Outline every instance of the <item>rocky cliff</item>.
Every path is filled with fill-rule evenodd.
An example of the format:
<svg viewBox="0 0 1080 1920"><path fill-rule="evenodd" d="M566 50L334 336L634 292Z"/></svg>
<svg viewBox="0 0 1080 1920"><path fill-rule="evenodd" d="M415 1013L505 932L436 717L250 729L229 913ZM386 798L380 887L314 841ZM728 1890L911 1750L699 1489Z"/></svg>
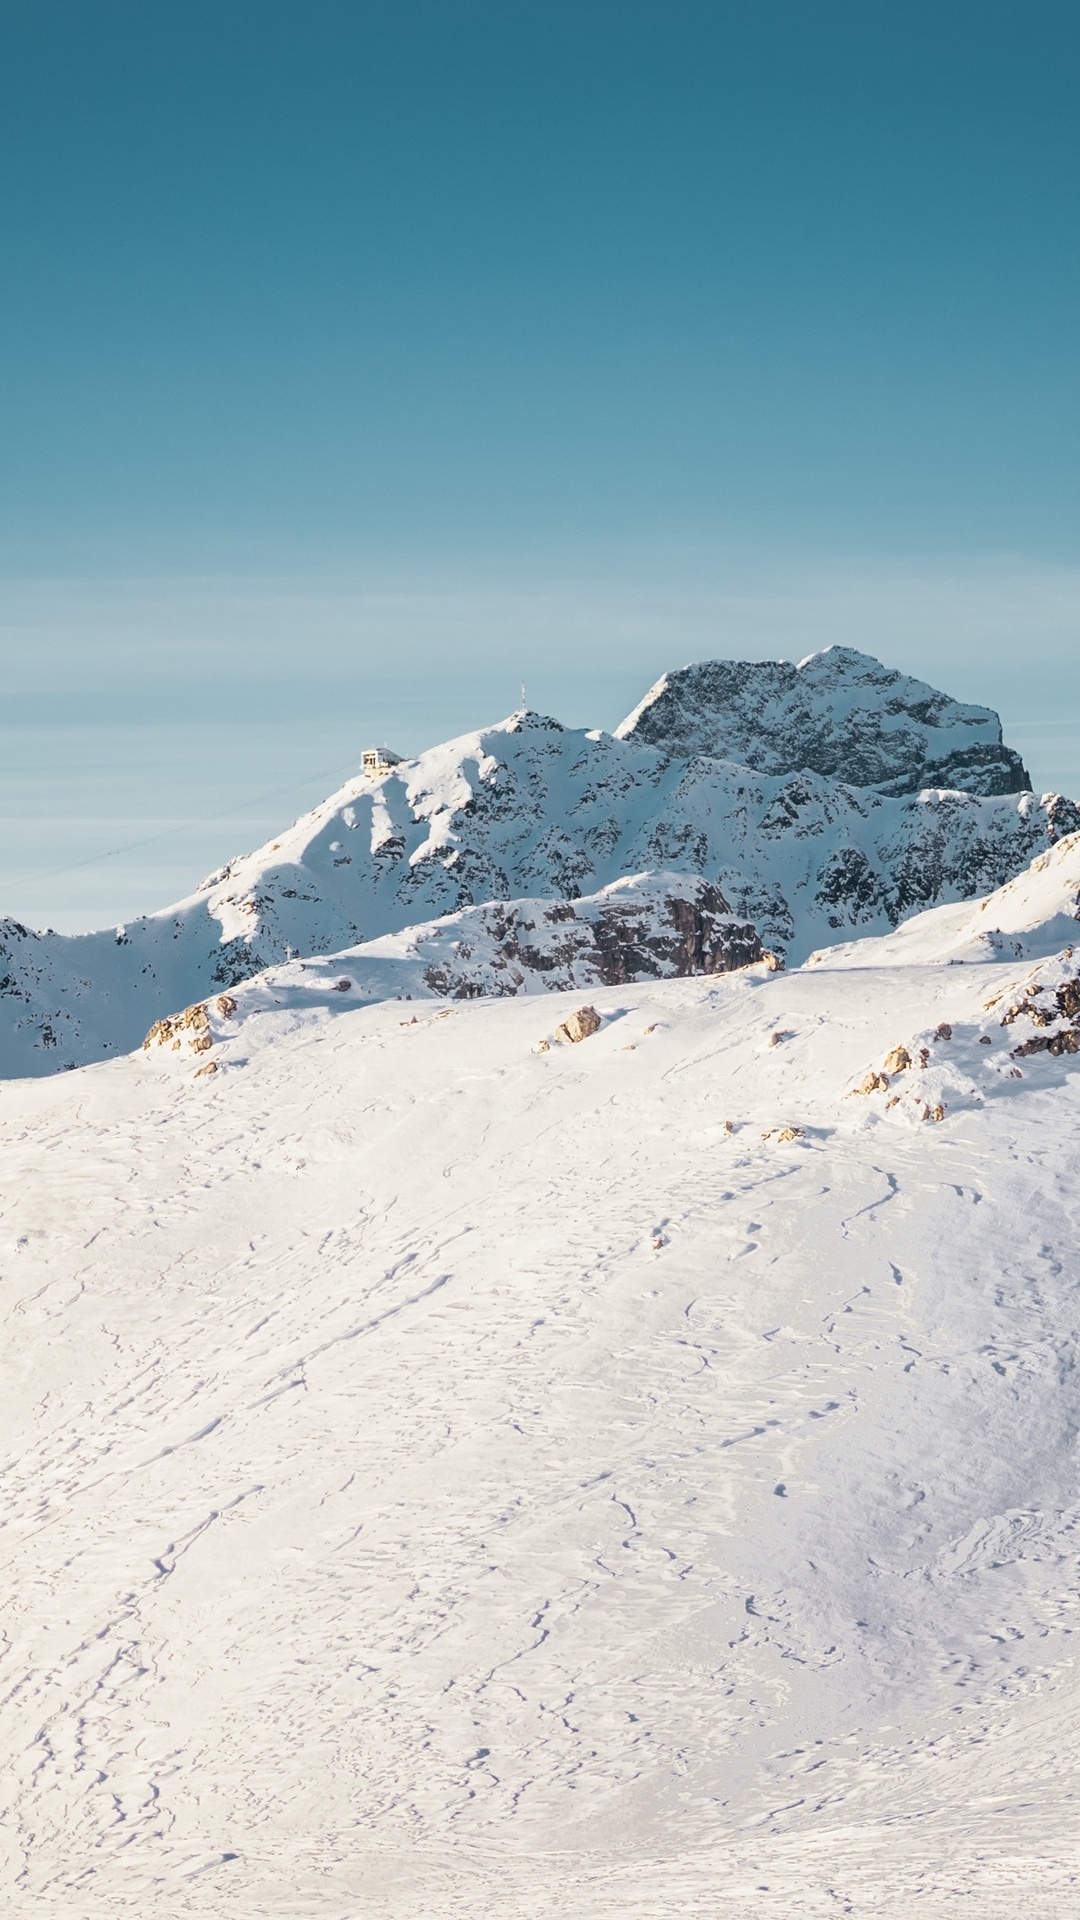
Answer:
<svg viewBox="0 0 1080 1920"><path fill-rule="evenodd" d="M913 794L925 787L951 788L987 797L1029 790L1030 778L1018 754L1003 744L999 717L987 708L964 704L851 648L832 647L795 665L784 661L710 661L664 675L617 730L618 737L639 741L685 758L705 753L773 774L809 770L890 796Z"/></svg>

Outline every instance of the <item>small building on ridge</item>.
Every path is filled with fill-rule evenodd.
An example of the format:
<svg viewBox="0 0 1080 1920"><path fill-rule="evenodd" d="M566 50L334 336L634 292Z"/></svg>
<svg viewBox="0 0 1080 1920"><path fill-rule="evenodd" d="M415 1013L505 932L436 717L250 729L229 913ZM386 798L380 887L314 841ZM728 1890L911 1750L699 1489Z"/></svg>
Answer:
<svg viewBox="0 0 1080 1920"><path fill-rule="evenodd" d="M364 774L370 777L379 777L390 771L401 762L403 757L384 747L367 749L362 752L361 767Z"/></svg>

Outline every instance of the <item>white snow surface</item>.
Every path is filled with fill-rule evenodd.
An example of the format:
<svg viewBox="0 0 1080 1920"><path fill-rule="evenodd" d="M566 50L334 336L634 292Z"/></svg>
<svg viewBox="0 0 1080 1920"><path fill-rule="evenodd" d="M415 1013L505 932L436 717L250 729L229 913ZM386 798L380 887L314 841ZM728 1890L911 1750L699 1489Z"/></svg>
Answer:
<svg viewBox="0 0 1080 1920"><path fill-rule="evenodd" d="M784 976L764 970L594 989L601 1030L575 1047L551 1044L566 999L354 1004L347 994L258 1006L220 1030L202 1064L162 1049L1 1088L5 1598L0 1725L3 1911L38 1916L347 1920L750 1917L1075 1916L1080 1910L1078 1307L1080 1055L1015 1049L1072 1032L1073 958L850 967L842 956ZM851 1093L901 1045L911 1059L868 1095Z"/></svg>

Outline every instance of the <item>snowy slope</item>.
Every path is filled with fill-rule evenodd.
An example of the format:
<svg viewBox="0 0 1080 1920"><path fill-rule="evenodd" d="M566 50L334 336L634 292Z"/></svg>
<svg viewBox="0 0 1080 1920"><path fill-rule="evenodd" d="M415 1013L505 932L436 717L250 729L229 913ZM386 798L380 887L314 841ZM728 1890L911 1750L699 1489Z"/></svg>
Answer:
<svg viewBox="0 0 1080 1920"><path fill-rule="evenodd" d="M212 995L153 1024L143 1046L190 1054L210 1051L216 1039L233 1036L247 1019L268 1010L303 1014L315 1008L341 1012L360 1004L391 1000L470 999L542 992L557 993L656 978L720 974L762 962L767 972L780 970L779 957L765 951L752 924L731 919L719 890L704 881L677 875L652 875L616 882L599 894L572 902L520 901L473 908L329 956L293 960L268 969L223 994Z"/></svg>
<svg viewBox="0 0 1080 1920"><path fill-rule="evenodd" d="M680 758L635 741L568 729L533 713L428 751L379 780L356 778L267 846L222 868L185 902L114 931L76 937L34 933L8 920L0 925L0 1075L47 1073L137 1046L154 1020L292 957L335 953L485 902L588 897L624 876L673 871L718 885L736 918L754 922L765 945L794 960L850 932L884 933L905 915L933 903L983 894L1014 875L1051 841L1080 827L1080 809L1062 797L928 791L893 799L812 773L762 774L716 758Z"/></svg>
<svg viewBox="0 0 1080 1920"><path fill-rule="evenodd" d="M1080 833L1070 834L1039 856L1014 879L981 899L935 908L912 917L889 935L848 943L810 955L808 964L859 966L917 965L1049 956L1080 939Z"/></svg>
<svg viewBox="0 0 1080 1920"><path fill-rule="evenodd" d="M540 1049L561 1009L545 998L253 1010L214 1042L215 1075L167 1048L4 1089L0 1109L6 1495L0 1754L3 1907L15 1917L409 1920L484 1914L507 1920L634 1920L1073 1916L1078 1910L1080 1532L1078 1315L1080 1056L1026 1043L1077 1030L1075 967L1062 961L733 973L590 990L602 1029L580 1045Z"/></svg>
<svg viewBox="0 0 1080 1920"><path fill-rule="evenodd" d="M1003 744L1000 721L992 710L962 703L853 649L833 646L799 663L722 661L699 663L663 676L616 731L620 737L642 741L679 755L712 754L773 774L809 769L854 785L893 794L913 794L928 786L960 789L985 796L1029 790L1031 780L1018 754Z"/></svg>

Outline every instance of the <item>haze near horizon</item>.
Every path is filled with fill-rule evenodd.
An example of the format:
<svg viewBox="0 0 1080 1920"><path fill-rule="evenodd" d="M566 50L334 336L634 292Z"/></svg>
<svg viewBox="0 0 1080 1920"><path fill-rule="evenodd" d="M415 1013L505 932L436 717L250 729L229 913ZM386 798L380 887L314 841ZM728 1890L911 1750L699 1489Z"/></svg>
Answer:
<svg viewBox="0 0 1080 1920"><path fill-rule="evenodd" d="M1080 788L1076 430L1077 16L1065 5L867 8L592 1L284 5L235 0L158 8L42 0L6 7L0 96L9 268L2 316L0 611L7 631L0 852L5 909L33 924L88 928L159 906L323 796L373 738L410 751L508 712L520 691L572 724L612 725L662 671L701 657L798 657L838 640L997 709L1039 787Z"/></svg>

